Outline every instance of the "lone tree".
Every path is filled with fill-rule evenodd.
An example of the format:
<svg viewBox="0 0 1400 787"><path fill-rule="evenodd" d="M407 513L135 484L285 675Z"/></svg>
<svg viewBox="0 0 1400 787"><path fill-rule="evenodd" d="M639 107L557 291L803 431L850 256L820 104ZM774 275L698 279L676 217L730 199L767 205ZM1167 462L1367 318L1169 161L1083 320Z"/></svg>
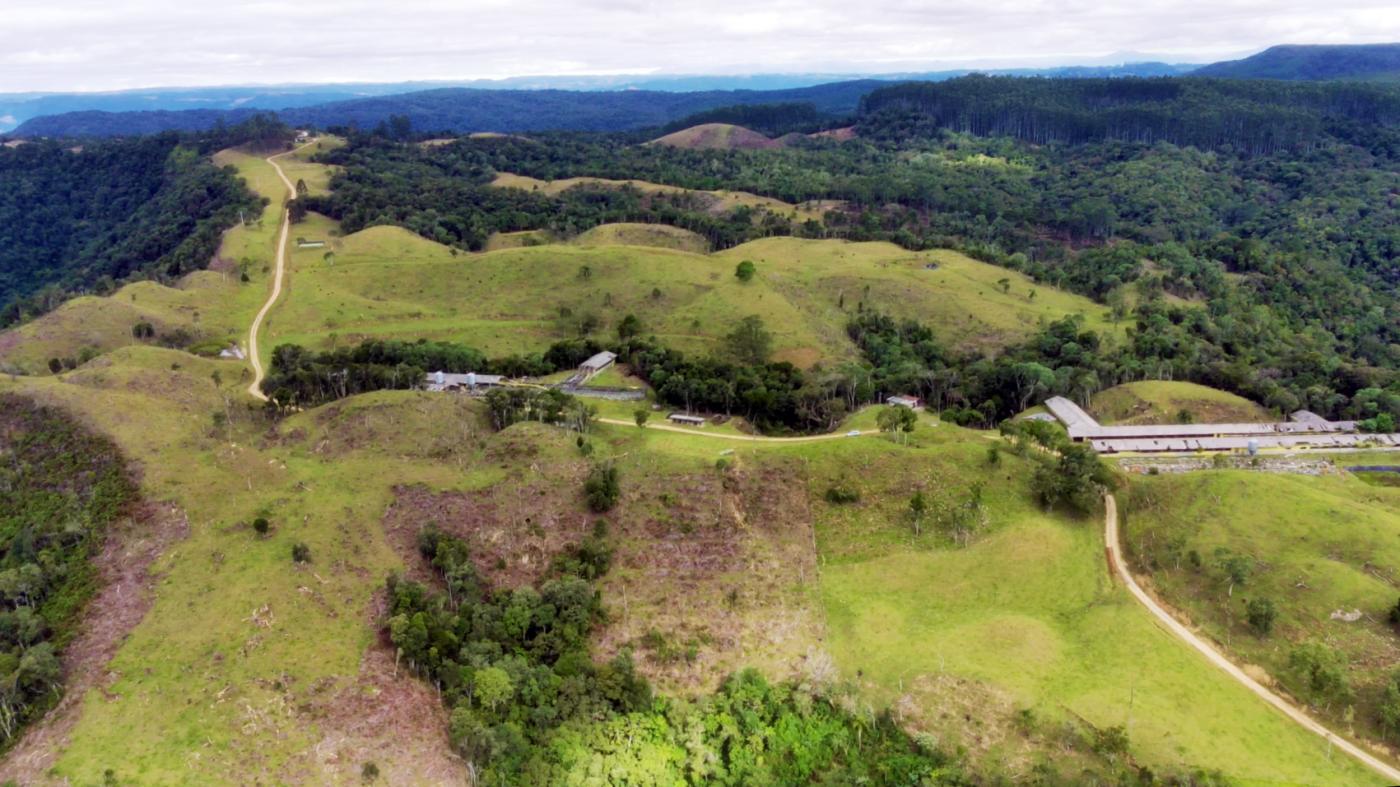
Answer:
<svg viewBox="0 0 1400 787"><path fill-rule="evenodd" d="M1086 446L1079 444L1070 444L1061 447L1058 459L1045 462L1038 467L1032 480L1032 488L1043 504L1049 507L1065 503L1081 513L1088 513L1097 502L1103 490L1114 488L1116 481L1110 469Z"/></svg>
<svg viewBox="0 0 1400 787"><path fill-rule="evenodd" d="M915 536L921 535L921 530L923 521L928 511L928 503L922 491L917 491L910 499L909 506L911 519Z"/></svg>
<svg viewBox="0 0 1400 787"><path fill-rule="evenodd" d="M639 428L644 428L650 416L650 411L644 408L639 408L634 411L634 417L636 424Z"/></svg>
<svg viewBox="0 0 1400 787"><path fill-rule="evenodd" d="M1266 637L1270 634L1277 615L1276 610L1271 600L1264 598L1257 598L1249 601L1246 606L1246 616L1249 624L1259 636Z"/></svg>
<svg viewBox="0 0 1400 787"><path fill-rule="evenodd" d="M298 179L295 185L295 193L297 198L301 198L307 196L309 192L308 186L303 179Z"/></svg>
<svg viewBox="0 0 1400 787"><path fill-rule="evenodd" d="M746 283L752 280L756 272L756 267L753 262L747 260L743 260L736 266L735 275L740 281Z"/></svg>
<svg viewBox="0 0 1400 787"><path fill-rule="evenodd" d="M734 330L726 336L726 344L737 360L750 365L760 365L766 363L771 353L773 338L758 315L751 315L741 320Z"/></svg>
<svg viewBox="0 0 1400 787"><path fill-rule="evenodd" d="M642 327L640 319L633 314L629 313L619 322L616 329L619 339L624 340L638 335L641 331Z"/></svg>
<svg viewBox="0 0 1400 787"><path fill-rule="evenodd" d="M877 425L882 432L892 433L902 442L907 442L908 434L914 431L917 425L917 414L910 408L890 404L877 415Z"/></svg>
<svg viewBox="0 0 1400 787"><path fill-rule="evenodd" d="M596 513L600 513L610 510L616 503L620 495L619 471L610 463L595 464L583 486L589 508Z"/></svg>

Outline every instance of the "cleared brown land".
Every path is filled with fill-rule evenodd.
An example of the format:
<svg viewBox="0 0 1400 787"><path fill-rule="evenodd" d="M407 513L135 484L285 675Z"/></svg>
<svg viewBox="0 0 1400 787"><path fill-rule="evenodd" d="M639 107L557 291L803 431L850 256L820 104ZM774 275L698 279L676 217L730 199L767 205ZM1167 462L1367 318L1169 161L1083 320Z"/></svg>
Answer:
<svg viewBox="0 0 1400 787"><path fill-rule="evenodd" d="M780 146L779 142L771 139L762 134L740 126L718 123L708 123L699 125L668 134L646 144L699 150L742 149L766 149Z"/></svg>

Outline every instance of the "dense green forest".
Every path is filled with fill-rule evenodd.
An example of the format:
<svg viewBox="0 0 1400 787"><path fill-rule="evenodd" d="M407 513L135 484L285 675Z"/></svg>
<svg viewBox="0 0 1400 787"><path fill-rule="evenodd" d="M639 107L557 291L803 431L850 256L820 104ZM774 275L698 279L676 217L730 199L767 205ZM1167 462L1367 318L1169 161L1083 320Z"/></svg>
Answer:
<svg viewBox="0 0 1400 787"><path fill-rule="evenodd" d="M116 447L107 439L94 435L60 413L11 394L0 394L0 509L0 748L7 747L26 723L41 716L60 696L62 679L58 653L75 632L76 620L94 589L95 575L89 558L101 549L107 526L128 512L138 492Z"/></svg>
<svg viewBox="0 0 1400 787"><path fill-rule="evenodd" d="M1327 135L1356 123L1393 127L1400 123L1400 89L1385 85L1293 83L1186 78L1164 79L1135 78L1058 80L975 76L938 83L910 83L876 89L862 100L861 113L867 117L894 110L914 111L918 124L986 136L1002 135L1039 144L1117 141L1149 144L1160 142L1257 154L1288 150L1304 150L1323 143Z"/></svg>
<svg viewBox="0 0 1400 787"><path fill-rule="evenodd" d="M979 136L942 129L912 106L884 106L861 117L855 141L810 140L776 151L702 151L638 145L628 136L563 134L523 139L466 140L426 150L367 133L327 158L346 168L319 207L356 227L398 223L437 240L475 249L490 231L547 227L565 236L606 220L664 221L701 230L718 248L768 233L892 241L909 248L951 247L1107 303L1130 327L1126 342L1104 342L1091 361L1095 387L1146 378L1193 380L1239 392L1283 412L1302 406L1327 415L1367 417L1399 409L1400 327L1395 261L1400 250L1400 151L1395 130L1369 114L1393 95L1367 86L1236 83L1229 89L1199 80L1151 80L1208 104L1247 99L1259 106L1345 106L1360 95L1353 118L1318 119L1318 137L1301 149L1248 150L1110 141L1039 145L1005 136ZM794 202L815 198L845 201L822 222L795 224L774 215L699 215L683 200L650 200L634 192L581 188L557 198L481 186L498 170L547 179L581 176L645 179L697 189L740 188ZM1003 413L1008 402L960 385L960 406ZM1051 87L1047 80L1022 80L1017 91L1047 90L1046 105L1094 89ZM1000 91L1002 81L980 78L941 83L956 91ZM1093 393L1061 378L1046 393Z"/></svg>
<svg viewBox="0 0 1400 787"><path fill-rule="evenodd" d="M0 325L9 325L48 310L78 291L110 292L120 281L144 277L171 279L206 266L216 253L224 230L238 221L240 210L255 216L263 205L232 172L213 166L201 141L169 133L138 139L84 144L78 147L47 141L0 148ZM228 142L228 129L221 129L217 139Z"/></svg>

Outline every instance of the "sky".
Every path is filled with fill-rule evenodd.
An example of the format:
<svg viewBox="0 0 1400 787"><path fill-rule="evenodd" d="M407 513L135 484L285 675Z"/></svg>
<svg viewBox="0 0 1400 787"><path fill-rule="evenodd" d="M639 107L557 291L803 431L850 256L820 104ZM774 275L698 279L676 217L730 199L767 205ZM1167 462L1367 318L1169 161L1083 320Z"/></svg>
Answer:
<svg viewBox="0 0 1400 787"><path fill-rule="evenodd" d="M515 76L609 74L880 73L972 66L997 67L1113 62L1126 51L1177 62L1201 62L1241 56L1277 43L1366 43L1400 41L1400 3L1395 0L977 0L657 0L583 0L568 3L543 0L280 0L276 2L185 0L4 0L0 21L0 92L110 90L159 86L479 79Z"/></svg>

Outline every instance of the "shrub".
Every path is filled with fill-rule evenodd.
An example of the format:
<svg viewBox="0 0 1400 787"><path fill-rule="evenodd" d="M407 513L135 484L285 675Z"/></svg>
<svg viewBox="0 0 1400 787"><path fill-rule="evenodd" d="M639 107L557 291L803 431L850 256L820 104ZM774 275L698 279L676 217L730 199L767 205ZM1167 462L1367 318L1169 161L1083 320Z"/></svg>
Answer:
<svg viewBox="0 0 1400 787"><path fill-rule="evenodd" d="M616 503L620 494L619 474L616 468L609 463L602 463L594 465L584 485L584 489L589 508L596 513L600 513L610 510Z"/></svg>
<svg viewBox="0 0 1400 787"><path fill-rule="evenodd" d="M735 276L742 282L750 282L756 273L756 267L752 261L744 260L737 265L735 271Z"/></svg>
<svg viewBox="0 0 1400 787"><path fill-rule="evenodd" d="M380 771L376 763L372 762L366 762L362 764L361 773L362 780L366 782L372 782L378 779L380 775Z"/></svg>
<svg viewBox="0 0 1400 787"><path fill-rule="evenodd" d="M825 494L825 499L830 503L836 505L853 503L859 501L860 497L858 490L847 486L842 483L838 483L829 487Z"/></svg>
<svg viewBox="0 0 1400 787"><path fill-rule="evenodd" d="M1340 652L1320 643L1308 642L1295 647L1289 657L1289 668L1300 679L1306 694L1323 701L1342 700L1350 699L1352 692L1344 672L1345 656Z"/></svg>
<svg viewBox="0 0 1400 787"><path fill-rule="evenodd" d="M1246 606L1246 615L1249 625L1261 636L1267 636L1271 633L1277 614L1275 607L1270 599L1262 598L1249 600Z"/></svg>
<svg viewBox="0 0 1400 787"><path fill-rule="evenodd" d="M302 564L311 562L310 547L303 542L296 542L292 547L292 559L297 563Z"/></svg>
<svg viewBox="0 0 1400 787"><path fill-rule="evenodd" d="M263 536L267 535L270 529L270 522L265 517L258 517L253 520L253 528L258 535Z"/></svg>

